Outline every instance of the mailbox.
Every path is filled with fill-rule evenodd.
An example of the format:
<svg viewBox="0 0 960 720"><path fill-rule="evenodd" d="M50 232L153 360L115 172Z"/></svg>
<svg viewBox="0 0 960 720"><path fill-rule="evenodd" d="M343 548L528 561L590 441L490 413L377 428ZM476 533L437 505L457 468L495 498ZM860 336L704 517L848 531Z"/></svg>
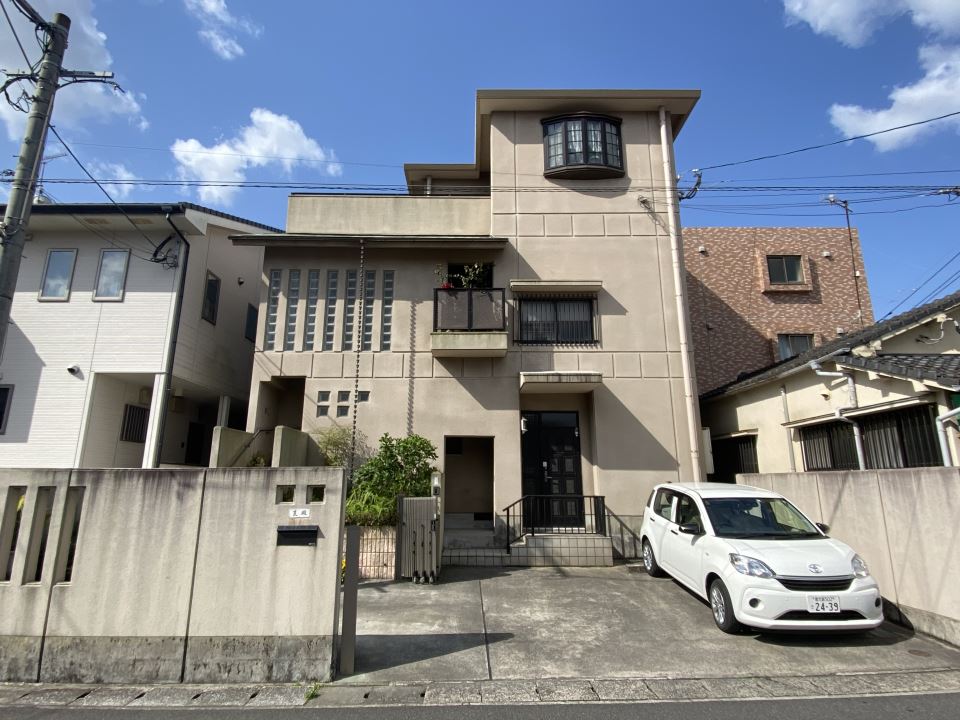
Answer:
<svg viewBox="0 0 960 720"><path fill-rule="evenodd" d="M281 525L277 527L277 546L316 546L319 534L319 525Z"/></svg>

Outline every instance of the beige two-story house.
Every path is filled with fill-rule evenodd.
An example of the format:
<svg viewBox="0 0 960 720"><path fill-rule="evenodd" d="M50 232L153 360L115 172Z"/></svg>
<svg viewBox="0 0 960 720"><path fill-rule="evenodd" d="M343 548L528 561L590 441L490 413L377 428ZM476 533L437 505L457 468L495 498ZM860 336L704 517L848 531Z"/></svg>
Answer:
<svg viewBox="0 0 960 720"><path fill-rule="evenodd" d="M382 434L421 433L438 447L444 478L448 527L461 525L502 538L533 527L597 529L603 506L630 522L637 520L653 484L701 478L697 395L687 324L683 259L674 183L673 142L699 98L698 91L478 91L473 163L405 165L408 192L399 195L297 194L290 196L286 232L235 236L235 244L265 248L248 433L286 425L311 433L354 421L371 444Z"/></svg>

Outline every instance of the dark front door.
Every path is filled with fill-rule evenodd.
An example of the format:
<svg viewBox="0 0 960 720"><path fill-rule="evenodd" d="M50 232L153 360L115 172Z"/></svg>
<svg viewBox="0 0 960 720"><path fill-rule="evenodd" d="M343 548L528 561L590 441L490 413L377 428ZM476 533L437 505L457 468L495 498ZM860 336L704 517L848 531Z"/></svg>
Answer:
<svg viewBox="0 0 960 720"><path fill-rule="evenodd" d="M547 530L554 527L584 526L584 516L578 419L577 412L530 412L522 412L523 425L522 450L523 495L530 496L524 507L524 528Z"/></svg>

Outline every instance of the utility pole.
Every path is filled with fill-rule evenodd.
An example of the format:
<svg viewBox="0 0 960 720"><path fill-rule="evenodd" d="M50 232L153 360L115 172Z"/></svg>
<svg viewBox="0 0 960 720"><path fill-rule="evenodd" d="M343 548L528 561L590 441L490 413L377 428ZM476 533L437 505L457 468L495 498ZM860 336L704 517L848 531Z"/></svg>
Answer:
<svg viewBox="0 0 960 720"><path fill-rule="evenodd" d="M850 215L849 202L838 198L831 194L825 199L829 204L841 207L845 213L846 223L851 254L852 272L855 287L858 310L858 317L861 330L865 326L859 281L860 276L856 261L856 255L850 220Z"/></svg>
<svg viewBox="0 0 960 720"><path fill-rule="evenodd" d="M0 358L3 353L26 233L32 206L34 187L61 72L61 68L71 21L65 14L54 14L53 23L42 22L47 38L36 78L36 84L15 173L0 234ZM34 21L43 19L27 5ZM11 77L18 77L13 73L7 73Z"/></svg>
<svg viewBox="0 0 960 720"><path fill-rule="evenodd" d="M51 120L55 96L62 78L68 79L64 85L89 82L106 82L117 87L110 72L73 71L61 69L71 23L68 16L57 12L51 21L47 21L25 0L12 0L17 6L45 35L43 55L36 70L29 68L23 71L4 71L8 78L0 88L3 93L14 83L24 80L33 81L35 85L18 161L0 232L0 360L3 356L11 311L33 200L38 171L41 166L47 131Z"/></svg>

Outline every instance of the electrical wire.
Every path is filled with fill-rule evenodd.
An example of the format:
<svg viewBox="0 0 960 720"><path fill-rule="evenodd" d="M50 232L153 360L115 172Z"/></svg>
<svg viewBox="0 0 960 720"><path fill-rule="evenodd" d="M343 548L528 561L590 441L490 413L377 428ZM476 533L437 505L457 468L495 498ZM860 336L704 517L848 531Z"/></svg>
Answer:
<svg viewBox="0 0 960 720"><path fill-rule="evenodd" d="M0 10L2 10L10 29L17 44L26 63L26 66L32 70L34 65L30 60L22 44L6 8L5 4L0 0Z"/></svg>
<svg viewBox="0 0 960 720"><path fill-rule="evenodd" d="M701 171L737 166L764 160L779 158L819 149L835 146L856 140L868 138L895 131L918 126L960 115L960 110L950 113L869 133L848 137L831 142L807 146L783 152L759 156L742 160L701 167L697 169Z"/></svg>
<svg viewBox="0 0 960 720"><path fill-rule="evenodd" d="M80 168L87 176L103 193L127 220L130 224L144 239L152 248L157 249L156 245L143 231L117 202L113 198L103 186L87 169L68 145L67 145L54 126L52 124L48 126L50 131L55 135L65 150L74 160Z"/></svg>

